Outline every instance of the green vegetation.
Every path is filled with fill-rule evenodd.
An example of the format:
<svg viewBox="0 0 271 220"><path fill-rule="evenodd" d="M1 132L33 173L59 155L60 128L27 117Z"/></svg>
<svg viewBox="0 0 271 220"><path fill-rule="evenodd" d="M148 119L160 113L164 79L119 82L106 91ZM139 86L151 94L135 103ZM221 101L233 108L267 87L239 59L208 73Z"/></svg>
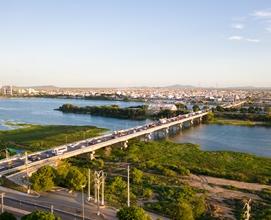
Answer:
<svg viewBox="0 0 271 220"><path fill-rule="evenodd" d="M61 112L66 113L87 114L106 117L108 117L125 119L136 120L144 120L149 118L152 119L167 118L174 117L181 114L185 114L189 112L186 107L182 105L178 105L178 110L176 111L172 111L167 109L159 111L158 113L151 113L147 111L147 106L145 105L122 108L117 105L105 106L87 106L83 107L75 106L71 104L65 104L55 110L63 111Z"/></svg>
<svg viewBox="0 0 271 220"><path fill-rule="evenodd" d="M100 159L96 161L91 161L84 157L69 158L67 162L74 166L81 167L81 169L89 168L93 170L104 169L108 175L106 181L105 194L107 202L114 206L119 207L127 206L127 172L125 168L128 161L131 166L131 180L130 201L133 206L137 205L139 200L143 203L143 208L172 218L176 212L183 213L183 206L176 206L176 201L185 203L184 208L188 207L192 212L193 219L197 219L205 215L206 211L205 206L205 198L203 195L203 191L197 190L182 182L180 177L189 174L189 170L180 164L163 162L165 153L168 156L168 151L161 153L164 149L159 150L160 152L155 153L149 161L147 158L141 160L134 153L135 148L139 149L146 143L136 142L131 142L127 150L123 151L116 147L110 150L99 150L97 153ZM150 150L153 145L149 145L146 142L147 147L142 149L145 153L148 147L148 152L152 152ZM152 144L157 144L157 148L152 149L157 150L159 142L153 142ZM153 160L154 156L158 161ZM105 161L104 163L100 161Z"/></svg>
<svg viewBox="0 0 271 220"><path fill-rule="evenodd" d="M201 151L198 145L190 144L179 144L167 141L163 141L159 142L150 142L146 143L140 142L131 142L128 149L125 151L114 149L110 157L105 157L105 159L113 161L120 161L129 162L137 165L142 170L151 170L156 173L168 176L173 176L177 174L181 175L186 174L190 171L194 173L243 181L252 182L257 182L266 184L271 183L271 159L259 157L245 153L229 152L215 152Z"/></svg>
<svg viewBox="0 0 271 220"><path fill-rule="evenodd" d="M30 180L32 187L35 191L41 192L50 191L53 187L57 185L66 187L70 189L71 190L78 191L82 189L82 187L85 187L87 181L86 180L86 169L80 169L76 167L70 165L70 164L63 162L58 168L57 170L50 166L44 166L39 169L31 176Z"/></svg>
<svg viewBox="0 0 271 220"><path fill-rule="evenodd" d="M61 145L67 142L74 142L86 138L97 136L106 130L91 126L75 126L53 125L29 125L23 128L12 130L4 131L0 131L0 149L3 149L9 147L31 151L44 150L56 146Z"/></svg>
<svg viewBox="0 0 271 220"><path fill-rule="evenodd" d="M41 211L35 211L30 214L22 217L21 220L61 220L61 218L59 217L57 217L53 214L49 212Z"/></svg>
<svg viewBox="0 0 271 220"><path fill-rule="evenodd" d="M4 213L0 214L0 220L16 220L16 218L13 214L6 212L2 212Z"/></svg>
<svg viewBox="0 0 271 220"><path fill-rule="evenodd" d="M220 106L218 106L214 109L213 110L215 114L215 117L224 119L239 120L249 121L258 122L267 122L271 123L271 116L268 109L265 112L260 108L255 107L251 106L248 108L224 108Z"/></svg>
<svg viewBox="0 0 271 220"><path fill-rule="evenodd" d="M121 209L117 212L117 216L119 219L120 220L151 220L151 219L145 212L142 208L134 206L130 207L125 207Z"/></svg>
<svg viewBox="0 0 271 220"><path fill-rule="evenodd" d="M105 106L92 106L80 107L69 104L65 104L58 108L57 110L61 111L65 113L89 114L92 115L107 117L120 118L124 119L139 120L143 120L147 118L147 106L137 106L131 107L121 108L117 105Z"/></svg>
<svg viewBox="0 0 271 220"><path fill-rule="evenodd" d="M238 120L228 119L218 118L213 119L215 120L211 120L207 123L211 124L226 125L243 126L252 126L250 127L257 126L271 126L271 122L267 123L269 122L259 122L244 120Z"/></svg>
<svg viewBox="0 0 271 220"><path fill-rule="evenodd" d="M55 173L54 169L50 166L44 166L40 168L31 176L30 181L32 184L32 188L36 191L40 192L41 191L47 191L51 190L54 186Z"/></svg>

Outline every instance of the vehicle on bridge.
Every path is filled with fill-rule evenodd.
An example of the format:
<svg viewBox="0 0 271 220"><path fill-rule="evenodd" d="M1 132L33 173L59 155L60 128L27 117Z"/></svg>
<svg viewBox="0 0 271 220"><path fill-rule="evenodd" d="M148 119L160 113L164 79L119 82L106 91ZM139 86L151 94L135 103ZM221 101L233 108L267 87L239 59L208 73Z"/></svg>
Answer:
<svg viewBox="0 0 271 220"><path fill-rule="evenodd" d="M55 156L60 155L61 155L66 152L67 152L67 146L61 146L63 147L56 148L52 150L53 155L57 155Z"/></svg>

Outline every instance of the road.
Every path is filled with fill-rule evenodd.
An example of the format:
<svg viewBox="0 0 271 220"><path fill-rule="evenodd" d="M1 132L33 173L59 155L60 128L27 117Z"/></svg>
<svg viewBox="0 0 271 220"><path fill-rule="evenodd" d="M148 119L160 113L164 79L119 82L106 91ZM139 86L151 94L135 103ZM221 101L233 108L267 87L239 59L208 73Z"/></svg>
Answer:
<svg viewBox="0 0 271 220"><path fill-rule="evenodd" d="M50 211L53 204L54 212L55 214L63 219L67 220L82 219L82 194L76 192L71 194L66 191L59 191L44 193L39 197L29 197L28 195L18 194L16 191L12 192L8 191L10 192L5 193L4 202L5 205L17 208L31 212L37 210L37 209L41 210ZM85 207L84 211L86 220L91 219L95 220L108 219L112 220L116 219L116 210L111 208L106 207L101 209L101 216L97 216L97 205L91 202L85 201ZM88 198L85 194L83 198Z"/></svg>

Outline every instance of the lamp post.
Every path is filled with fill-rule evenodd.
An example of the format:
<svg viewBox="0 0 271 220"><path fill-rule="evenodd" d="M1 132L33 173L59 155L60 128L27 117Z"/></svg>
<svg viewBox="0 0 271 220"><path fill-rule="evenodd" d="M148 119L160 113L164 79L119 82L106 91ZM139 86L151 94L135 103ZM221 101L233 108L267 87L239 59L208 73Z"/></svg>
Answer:
<svg viewBox="0 0 271 220"><path fill-rule="evenodd" d="M95 195L95 201L97 204L97 214L99 217L100 213L100 205L104 206L104 192L105 178L106 176L104 172L102 171L95 171L94 176ZM101 198L101 202L100 199L100 187L102 187L101 192L102 193Z"/></svg>
<svg viewBox="0 0 271 220"><path fill-rule="evenodd" d="M130 167L128 164L127 171L127 206L130 207Z"/></svg>
<svg viewBox="0 0 271 220"><path fill-rule="evenodd" d="M85 218L85 208L84 205L85 207L84 198L84 187L87 185L83 185L81 186L82 192L82 219L84 220Z"/></svg>

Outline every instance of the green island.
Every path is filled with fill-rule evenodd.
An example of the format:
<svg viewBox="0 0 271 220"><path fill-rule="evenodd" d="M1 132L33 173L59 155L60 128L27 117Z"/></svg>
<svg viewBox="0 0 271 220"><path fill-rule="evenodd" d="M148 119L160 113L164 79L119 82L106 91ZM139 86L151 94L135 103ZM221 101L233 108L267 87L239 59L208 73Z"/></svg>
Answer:
<svg viewBox="0 0 271 220"><path fill-rule="evenodd" d="M64 104L57 109L55 109L64 113L88 114L90 115L108 117L124 119L134 120L157 119L167 117L167 118L174 117L181 114L185 114L189 112L186 108L179 108L178 110L174 111L169 110L165 109L155 113L152 113L148 111L148 106L144 105L135 106L127 107L122 108L117 105L103 106L87 106L81 107L70 104Z"/></svg>
<svg viewBox="0 0 271 220"><path fill-rule="evenodd" d="M42 150L61 145L67 143L73 142L87 138L97 136L101 134L106 131L106 129L94 127L95 126L77 126L55 125L41 125L23 124L19 124L20 128L11 130L0 131L0 149L12 148L30 151L32 152Z"/></svg>
<svg viewBox="0 0 271 220"><path fill-rule="evenodd" d="M264 111L259 108L255 107L243 108L224 108L220 106L216 106L218 107L212 109L213 114L211 118L208 123L213 124L227 125L248 126L263 126L270 127L271 125L271 111L269 108Z"/></svg>

